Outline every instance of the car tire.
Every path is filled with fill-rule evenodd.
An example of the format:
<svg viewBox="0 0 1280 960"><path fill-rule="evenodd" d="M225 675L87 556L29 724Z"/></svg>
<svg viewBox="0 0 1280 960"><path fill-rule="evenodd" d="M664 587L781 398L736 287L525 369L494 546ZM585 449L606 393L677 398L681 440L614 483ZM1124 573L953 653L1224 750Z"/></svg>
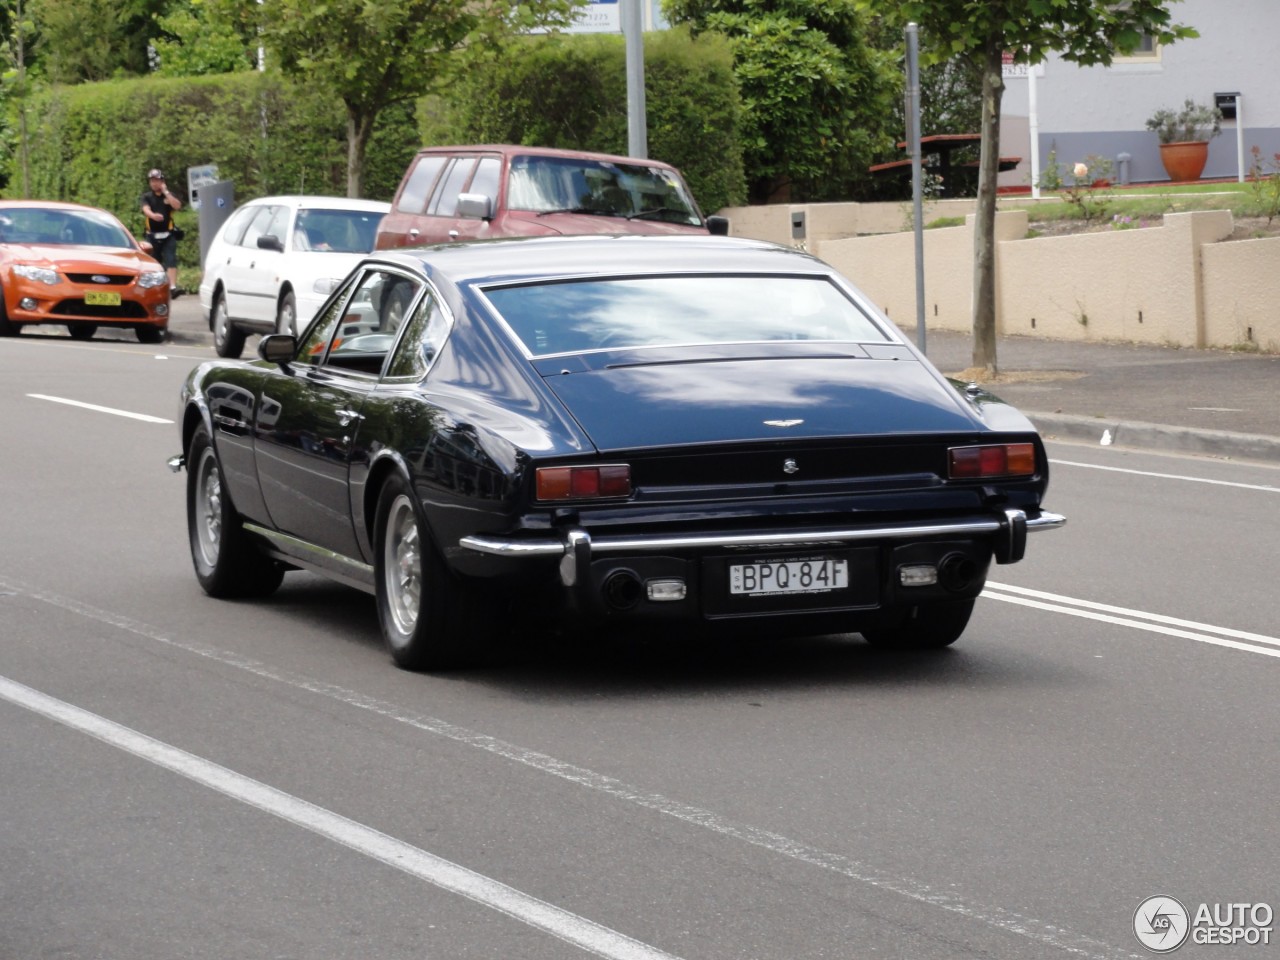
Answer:
<svg viewBox="0 0 1280 960"><path fill-rule="evenodd" d="M214 349L218 356L230 359L239 358L243 352L246 336L245 332L234 326L228 314L225 295L220 292L215 293L211 315Z"/></svg>
<svg viewBox="0 0 1280 960"><path fill-rule="evenodd" d="M284 573L283 567L260 551L250 541L223 485L221 465L206 428L202 425L194 434L187 453L187 511L190 548L197 579L207 594L218 598L263 597L270 595L280 586Z"/></svg>
<svg viewBox="0 0 1280 960"><path fill-rule="evenodd" d="M428 531L421 506L406 479L398 473L390 478L381 491L375 517L375 572L377 607L382 634L393 659L402 669L432 671L462 667L478 658L491 638L497 623L492 606L481 603L478 589L451 573Z"/></svg>
<svg viewBox="0 0 1280 960"><path fill-rule="evenodd" d="M84 323L68 324L68 332L71 338L77 340L88 340L92 338L96 332L98 328L97 324Z"/></svg>
<svg viewBox="0 0 1280 960"><path fill-rule="evenodd" d="M21 325L13 323L9 320L4 302L3 290L0 290L0 337L17 336L19 333Z"/></svg>
<svg viewBox="0 0 1280 960"><path fill-rule="evenodd" d="M289 290L281 297L277 314L276 325L276 333L283 334L298 336L296 298L293 291Z"/></svg>
<svg viewBox="0 0 1280 960"><path fill-rule="evenodd" d="M157 344L163 342L166 338L168 332L166 328L149 325L135 327L135 333L139 342L145 344Z"/></svg>
<svg viewBox="0 0 1280 960"><path fill-rule="evenodd" d="M916 605L891 614L878 626L861 630L864 640L877 647L905 649L935 649L951 645L963 634L974 607L975 599Z"/></svg>

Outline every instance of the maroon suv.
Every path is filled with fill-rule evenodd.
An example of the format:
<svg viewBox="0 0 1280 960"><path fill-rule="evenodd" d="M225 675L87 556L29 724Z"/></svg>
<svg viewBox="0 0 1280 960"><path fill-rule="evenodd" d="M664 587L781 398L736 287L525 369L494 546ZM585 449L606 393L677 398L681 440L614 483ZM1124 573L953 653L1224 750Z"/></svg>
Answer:
<svg viewBox="0 0 1280 960"><path fill-rule="evenodd" d="M725 234L729 223L722 217L703 217L679 172L674 167L658 161L575 151L507 145L430 147L420 151L407 169L390 211L377 230L376 249L473 239L564 234Z"/></svg>

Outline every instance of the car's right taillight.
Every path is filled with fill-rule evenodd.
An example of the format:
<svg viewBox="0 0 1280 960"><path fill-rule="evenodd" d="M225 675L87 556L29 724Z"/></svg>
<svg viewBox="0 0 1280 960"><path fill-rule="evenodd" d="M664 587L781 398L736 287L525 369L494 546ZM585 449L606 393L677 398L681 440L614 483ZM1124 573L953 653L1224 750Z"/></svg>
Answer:
<svg viewBox="0 0 1280 960"><path fill-rule="evenodd" d="M948 474L950 479L977 479L1035 475L1036 469L1035 446L1030 443L1018 443L959 447L950 448L948 452Z"/></svg>

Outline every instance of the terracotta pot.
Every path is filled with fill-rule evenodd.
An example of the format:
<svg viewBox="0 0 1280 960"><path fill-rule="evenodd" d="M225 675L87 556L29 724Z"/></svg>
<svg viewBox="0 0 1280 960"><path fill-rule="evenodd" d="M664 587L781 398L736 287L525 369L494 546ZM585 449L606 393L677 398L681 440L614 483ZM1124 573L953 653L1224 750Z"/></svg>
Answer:
<svg viewBox="0 0 1280 960"><path fill-rule="evenodd" d="M1181 182L1194 181L1199 179L1206 164L1209 145L1208 141L1186 141L1161 144L1160 148L1162 163L1172 182Z"/></svg>

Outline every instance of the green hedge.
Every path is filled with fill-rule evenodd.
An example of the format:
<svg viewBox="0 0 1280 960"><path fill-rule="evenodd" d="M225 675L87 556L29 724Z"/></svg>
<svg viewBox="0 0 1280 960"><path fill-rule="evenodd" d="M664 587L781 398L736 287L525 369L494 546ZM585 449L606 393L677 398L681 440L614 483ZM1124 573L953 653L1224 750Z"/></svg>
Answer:
<svg viewBox="0 0 1280 960"><path fill-rule="evenodd" d="M146 170L157 165L166 171L170 188L186 202L187 167L215 163L221 179L234 181L237 202L277 192L346 195L346 122L343 107L270 74L248 72L195 78L145 78L51 88L32 97L28 105L30 197L80 202L109 209L139 235L145 230L138 200L147 187ZM407 105L383 112L368 151L365 182L369 198L390 200L419 142L413 108ZM175 219L188 233L179 247L179 267L198 269L197 213L188 206ZM6 196L18 196L22 187L17 157L13 156Z"/></svg>
<svg viewBox="0 0 1280 960"><path fill-rule="evenodd" d="M427 144L512 143L627 154L628 140L625 50L622 36L607 34L529 36L516 42L506 56L470 72L449 87L448 99L433 97L422 101L422 137ZM674 164L683 172L704 213L744 202L747 193L738 132L740 109L731 53L725 40L709 33L692 40L685 29L645 33L645 87L648 156Z"/></svg>

